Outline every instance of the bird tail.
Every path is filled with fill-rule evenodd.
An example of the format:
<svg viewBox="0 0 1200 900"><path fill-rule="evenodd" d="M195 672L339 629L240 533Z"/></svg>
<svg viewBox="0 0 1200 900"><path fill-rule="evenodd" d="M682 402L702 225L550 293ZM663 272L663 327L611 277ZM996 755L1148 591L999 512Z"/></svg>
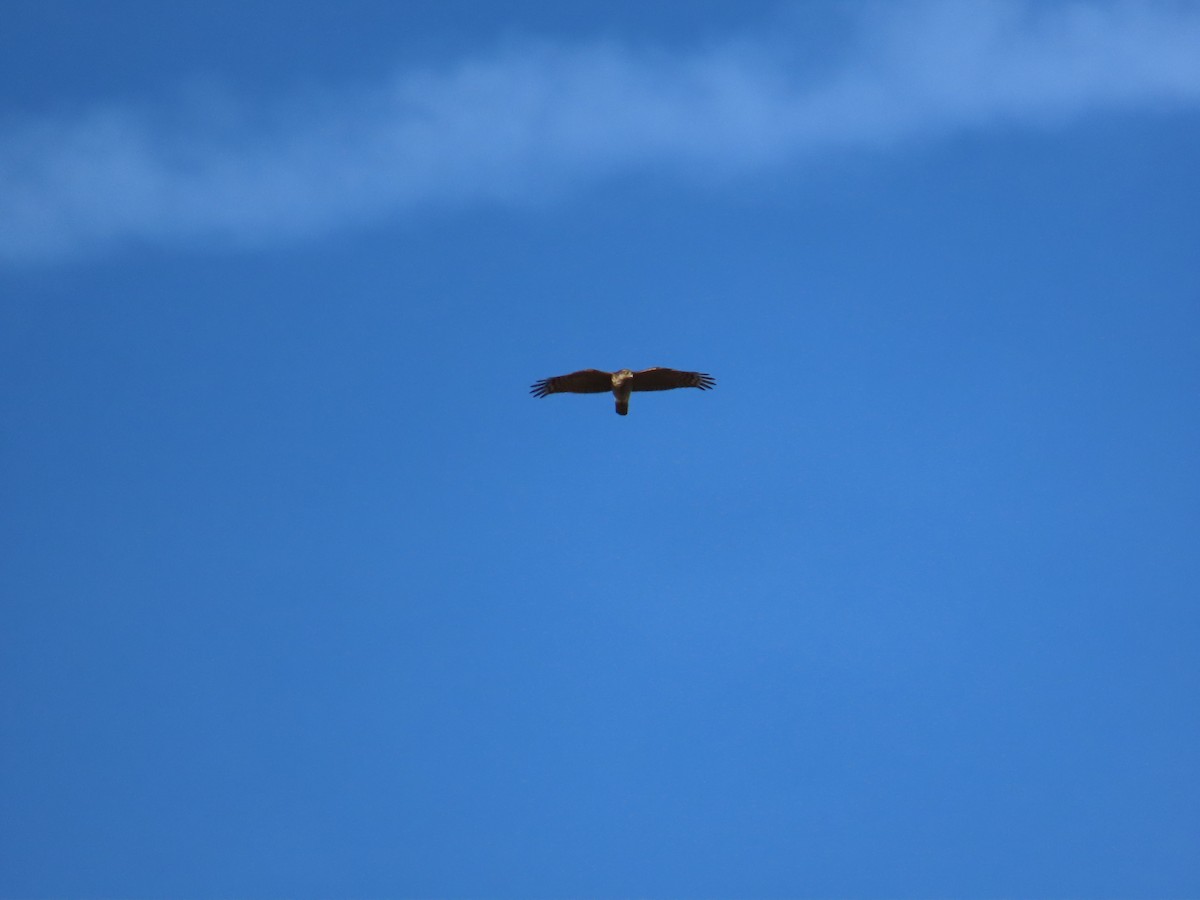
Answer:
<svg viewBox="0 0 1200 900"><path fill-rule="evenodd" d="M628 400L622 401L618 400L616 403L616 413L623 416L628 414L629 405Z"/></svg>

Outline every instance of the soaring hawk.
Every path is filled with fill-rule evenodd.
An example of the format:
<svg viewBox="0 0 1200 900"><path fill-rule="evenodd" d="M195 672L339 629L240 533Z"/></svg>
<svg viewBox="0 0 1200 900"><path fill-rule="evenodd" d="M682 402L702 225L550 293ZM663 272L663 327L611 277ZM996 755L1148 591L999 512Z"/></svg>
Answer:
<svg viewBox="0 0 1200 900"><path fill-rule="evenodd" d="M601 393L611 391L616 399L616 414L627 415L630 395L632 391L654 391L691 387L707 390L715 387L715 380L706 373L681 371L669 368L656 367L636 372L626 369L611 373L594 369L587 369L564 375L541 380L532 385L531 392L535 397L543 397L553 393Z"/></svg>

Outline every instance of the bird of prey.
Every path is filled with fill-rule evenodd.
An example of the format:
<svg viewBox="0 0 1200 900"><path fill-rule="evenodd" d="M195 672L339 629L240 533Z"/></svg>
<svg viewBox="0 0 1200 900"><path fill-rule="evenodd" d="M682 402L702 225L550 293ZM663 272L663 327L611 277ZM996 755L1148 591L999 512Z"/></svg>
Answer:
<svg viewBox="0 0 1200 900"><path fill-rule="evenodd" d="M531 392L535 397L544 397L553 393L601 393L611 391L616 399L616 414L627 415L630 395L632 391L655 391L691 387L707 390L715 387L715 381L709 374L657 367L635 372L627 369L611 372L587 369L564 375L543 379L532 385Z"/></svg>

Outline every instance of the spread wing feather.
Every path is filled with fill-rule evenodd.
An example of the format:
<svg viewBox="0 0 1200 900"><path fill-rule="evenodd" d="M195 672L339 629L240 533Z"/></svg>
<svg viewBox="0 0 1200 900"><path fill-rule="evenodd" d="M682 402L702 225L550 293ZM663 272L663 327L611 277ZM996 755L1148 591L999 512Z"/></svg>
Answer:
<svg viewBox="0 0 1200 900"><path fill-rule="evenodd" d="M567 392L576 393L596 393L612 391L612 378L611 373L593 369L587 369L564 375L539 380L532 385L531 392L535 397L543 397L553 393Z"/></svg>
<svg viewBox="0 0 1200 900"><path fill-rule="evenodd" d="M630 384L633 391L654 391L688 387L692 387L707 390L715 387L715 379L705 373L682 371L669 368L656 367L634 373Z"/></svg>

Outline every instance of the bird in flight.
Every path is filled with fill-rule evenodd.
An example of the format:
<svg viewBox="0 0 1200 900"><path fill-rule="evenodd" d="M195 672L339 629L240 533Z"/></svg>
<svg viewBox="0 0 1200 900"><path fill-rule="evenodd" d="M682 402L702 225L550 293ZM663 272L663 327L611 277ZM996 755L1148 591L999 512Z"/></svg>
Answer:
<svg viewBox="0 0 1200 900"><path fill-rule="evenodd" d="M655 367L636 372L626 369L615 372L587 369L564 375L543 379L532 384L531 393L536 397L544 397L553 393L601 393L611 391L616 399L616 414L627 415L630 395L632 391L656 391L690 387L708 390L715 386L715 381L709 374Z"/></svg>

